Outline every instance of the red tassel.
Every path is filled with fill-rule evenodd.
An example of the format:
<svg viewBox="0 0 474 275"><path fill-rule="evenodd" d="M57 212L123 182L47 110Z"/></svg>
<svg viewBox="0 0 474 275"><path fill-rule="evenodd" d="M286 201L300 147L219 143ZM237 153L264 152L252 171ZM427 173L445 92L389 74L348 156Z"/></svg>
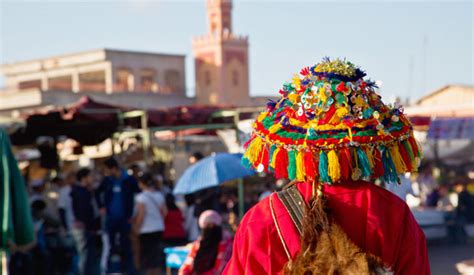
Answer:
<svg viewBox="0 0 474 275"><path fill-rule="evenodd" d="M246 142L245 143L243 146L244 150L245 148L246 150L253 139L255 137L252 137Z"/></svg>
<svg viewBox="0 0 474 275"><path fill-rule="evenodd" d="M267 146L264 146L261 153L259 157L260 163L263 164L265 173L266 172L268 172L269 160L269 152ZM256 167L258 166L253 166Z"/></svg>
<svg viewBox="0 0 474 275"><path fill-rule="evenodd" d="M416 141L413 136L411 136L408 138L408 142L410 143L413 153L415 157L420 157L420 152Z"/></svg>
<svg viewBox="0 0 474 275"><path fill-rule="evenodd" d="M276 155L277 160L275 166L275 175L277 179L284 178L288 178L288 153L285 149L281 148L278 152L277 157Z"/></svg>
<svg viewBox="0 0 474 275"><path fill-rule="evenodd" d="M379 149L375 147L374 147L372 151L373 153L374 166L373 173L373 177L375 178L379 178L383 176L385 171L384 170L381 153Z"/></svg>
<svg viewBox="0 0 474 275"><path fill-rule="evenodd" d="M306 151L303 156L304 170L305 176L306 176L308 180L313 181L315 180L317 173L317 169L315 165L315 156L312 151Z"/></svg>
<svg viewBox="0 0 474 275"><path fill-rule="evenodd" d="M413 167L412 162L407 151L405 149L403 145L404 144L398 143L398 145L399 151L403 161L405 164L409 172L413 171Z"/></svg>
<svg viewBox="0 0 474 275"><path fill-rule="evenodd" d="M351 176L352 165L352 161L349 149L345 147L343 147L340 151L339 157L340 159L340 164L341 178L344 179L349 179Z"/></svg>

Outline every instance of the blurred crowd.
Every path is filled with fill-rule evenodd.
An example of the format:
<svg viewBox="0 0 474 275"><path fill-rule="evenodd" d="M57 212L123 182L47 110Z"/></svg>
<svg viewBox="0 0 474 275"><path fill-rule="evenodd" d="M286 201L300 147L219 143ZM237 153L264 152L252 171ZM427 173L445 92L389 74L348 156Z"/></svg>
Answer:
<svg viewBox="0 0 474 275"><path fill-rule="evenodd" d="M429 165L425 165L420 168L420 172L415 175L407 174L401 177L399 185L393 184L386 184L385 187L405 201L412 209L425 210L432 210L443 214L444 218L444 224L447 229L448 241L455 243L465 243L468 237L467 226L474 225L474 181L469 175L462 172L456 173L454 177L447 177L440 174L440 170Z"/></svg>
<svg viewBox="0 0 474 275"><path fill-rule="evenodd" d="M233 234L237 226L238 220L237 194L235 190L208 189L189 195L175 197L172 192L172 183L160 174L151 173L137 165L133 165L125 169L114 157L106 160L96 169L82 168L50 178L29 181L30 201L36 237L36 241L31 247L19 249L11 245L10 274L85 274L89 275L111 273L136 274L160 274L165 266L164 248L187 245L191 252L179 273L184 274L194 274L196 270L206 274L217 274L222 270L231 254ZM197 161L202 157L201 153L190 156L190 163ZM247 207L256 202L248 203Z"/></svg>
<svg viewBox="0 0 474 275"><path fill-rule="evenodd" d="M111 273L136 274L160 274L165 268L165 247L187 246L190 252L178 274L220 274L231 254L233 235L238 225L238 198L236 189L223 186L203 190L184 196L173 196L173 183L161 173L154 173L151 168L134 164L125 168L113 157L100 162L95 169L83 168L57 173L57 176L28 181L30 205L35 227L36 241L32 246L20 248L11 245L10 274L46 274L85 274L89 275ZM417 175L404 175L398 184L385 184L386 188L400 197L413 209L431 209L442 213L450 241L460 243L467 240L466 226L474 223L474 182L466 176L447 180L437 178L432 167L424 166ZM260 189L248 189L255 184L246 184L245 210L287 183L271 179L266 181L260 178ZM195 153L189 157L189 165L203 158L203 154Z"/></svg>

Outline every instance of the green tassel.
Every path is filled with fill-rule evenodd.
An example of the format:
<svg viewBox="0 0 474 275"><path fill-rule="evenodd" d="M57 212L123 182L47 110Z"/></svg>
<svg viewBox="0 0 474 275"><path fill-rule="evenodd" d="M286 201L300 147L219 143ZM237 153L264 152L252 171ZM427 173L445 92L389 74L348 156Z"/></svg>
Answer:
<svg viewBox="0 0 474 275"><path fill-rule="evenodd" d="M361 148L357 148L357 153L358 159L359 169L361 169L362 175L364 178L370 177L371 173L372 173L370 165L368 158L366 154Z"/></svg>
<svg viewBox="0 0 474 275"><path fill-rule="evenodd" d="M384 175L384 181L387 183L394 183L398 182L398 177L396 169L388 149L386 147L382 146L381 145L382 160L385 172Z"/></svg>
<svg viewBox="0 0 474 275"><path fill-rule="evenodd" d="M296 152L295 150L292 150L288 151L288 179L290 180L294 180L296 177Z"/></svg>
<svg viewBox="0 0 474 275"><path fill-rule="evenodd" d="M327 183L331 183L330 176L329 178L328 171L328 158L326 152L325 152L322 150L321 149L319 163L319 167L320 181L323 182Z"/></svg>

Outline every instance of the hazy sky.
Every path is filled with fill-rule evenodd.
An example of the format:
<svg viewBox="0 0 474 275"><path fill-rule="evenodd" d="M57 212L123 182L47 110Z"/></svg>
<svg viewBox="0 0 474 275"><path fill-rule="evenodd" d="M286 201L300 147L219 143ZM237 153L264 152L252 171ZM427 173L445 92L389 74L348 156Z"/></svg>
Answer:
<svg viewBox="0 0 474 275"><path fill-rule="evenodd" d="M324 56L346 57L366 70L372 80L382 80L382 93L386 96L396 95L415 99L444 85L454 83L473 84L473 35L473 2L436 1L398 2L376 1L369 2L351 1L276 1L234 1L233 18L234 33L249 35L251 93L255 95L275 95L279 87L303 66L315 64ZM191 37L206 33L205 1L59 1L44 1L1 0L0 63L5 63L104 47L157 52L187 54L187 82L188 94L193 94L194 84L194 71L191 48Z"/></svg>

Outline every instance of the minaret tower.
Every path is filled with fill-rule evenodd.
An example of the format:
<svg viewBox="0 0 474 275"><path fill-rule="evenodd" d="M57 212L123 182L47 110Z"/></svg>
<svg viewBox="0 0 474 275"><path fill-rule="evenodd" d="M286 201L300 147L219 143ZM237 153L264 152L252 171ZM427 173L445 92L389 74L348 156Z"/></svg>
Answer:
<svg viewBox="0 0 474 275"><path fill-rule="evenodd" d="M207 0L208 33L203 36L193 38L193 49L195 60L196 99L198 104L220 104L240 106L245 106L250 103L249 94L248 37L236 36L232 31L232 0Z"/></svg>

